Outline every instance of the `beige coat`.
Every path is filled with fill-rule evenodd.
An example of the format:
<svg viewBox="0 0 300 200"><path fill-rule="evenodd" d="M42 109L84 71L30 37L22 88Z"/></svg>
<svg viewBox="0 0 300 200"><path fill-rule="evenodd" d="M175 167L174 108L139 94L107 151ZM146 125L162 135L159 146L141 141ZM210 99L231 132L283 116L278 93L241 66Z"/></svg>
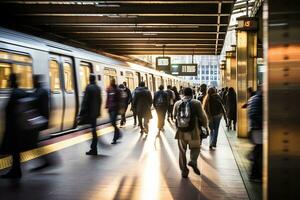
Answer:
<svg viewBox="0 0 300 200"><path fill-rule="evenodd" d="M208 126L208 122L206 114L202 107L201 102L195 99L192 99L191 101L192 105L192 108L195 109L196 116L195 119L196 121L194 130L190 132L182 132L179 130L177 130L175 137L175 139L191 140L195 140L195 141L198 145L198 140L200 145L200 130L198 124L198 122L199 120L206 129ZM175 117L177 116L177 113L182 100L180 100L175 103L173 112ZM185 97L184 96L183 101L186 101L190 98Z"/></svg>

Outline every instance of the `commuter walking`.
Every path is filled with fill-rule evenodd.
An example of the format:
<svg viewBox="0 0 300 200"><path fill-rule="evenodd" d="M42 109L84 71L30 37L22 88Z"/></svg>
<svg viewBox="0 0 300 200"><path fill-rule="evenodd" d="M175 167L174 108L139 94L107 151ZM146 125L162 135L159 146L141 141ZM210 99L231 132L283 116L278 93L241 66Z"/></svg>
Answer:
<svg viewBox="0 0 300 200"><path fill-rule="evenodd" d="M179 93L181 99L183 96L183 86L180 86Z"/></svg>
<svg viewBox="0 0 300 200"><path fill-rule="evenodd" d="M120 107L120 91L117 86L115 82L115 78L110 81L110 85L108 89L107 90L107 96L106 107L108 110L111 123L114 128L114 136L112 141L111 144L116 144L118 139L121 137L121 134L116 122Z"/></svg>
<svg viewBox="0 0 300 200"><path fill-rule="evenodd" d="M198 97L198 100L203 104L205 98L207 93L207 85L205 84L201 84L200 87L200 93Z"/></svg>
<svg viewBox="0 0 300 200"><path fill-rule="evenodd" d="M197 161L200 151L200 140L201 142L200 133L200 123L203 127L207 128L207 118L205 113L201 105L200 101L193 99L193 92L191 88L185 88L183 92L184 96L182 100L176 102L174 108L174 115L176 119L176 124L177 130L175 138L178 140L179 154L179 164L182 174L182 178L187 178L189 173L189 169L187 167L187 161L186 156L187 146L189 146L190 152L190 161L188 165L193 168L194 172L200 176L200 171L197 165Z"/></svg>
<svg viewBox="0 0 300 200"><path fill-rule="evenodd" d="M11 91L7 104L5 108L5 129L4 136L1 147L1 154L7 154L12 155L12 166L8 173L1 176L1 178L21 178L22 174L20 160L20 153L21 149L20 138L23 133L20 126L16 125L16 121L18 118L19 112L18 114L17 108L18 104L18 100L23 98L27 96L26 92L19 88L18 79L16 74L12 73L9 77L9 83L12 90Z"/></svg>
<svg viewBox="0 0 300 200"><path fill-rule="evenodd" d="M222 99L223 104L226 105L226 98L228 91L228 87L225 87L224 92L223 92L221 97Z"/></svg>
<svg viewBox="0 0 300 200"><path fill-rule="evenodd" d="M154 94L154 98L153 103L155 109L156 109L158 120L158 136L159 134L161 133L159 132L164 130L164 123L167 110L168 106L168 95L164 90L164 86L162 85L159 86L159 91L158 91Z"/></svg>
<svg viewBox="0 0 300 200"><path fill-rule="evenodd" d="M133 112L134 126L138 125L137 124L137 120L136 107L133 102L134 97L137 89L139 88L137 87L133 90L132 94L131 107L132 114Z"/></svg>
<svg viewBox="0 0 300 200"><path fill-rule="evenodd" d="M173 85L172 90L173 91L175 95L175 99L174 104L179 100L181 99L180 95L175 85L174 87Z"/></svg>
<svg viewBox="0 0 300 200"><path fill-rule="evenodd" d="M132 101L132 97L131 92L129 88L127 88L127 84L126 82L122 82L124 83L119 86L122 86L118 88L120 88L121 100L122 104L121 102L121 110L120 112L121 116L121 120L120 125L122 126L126 124L126 113L128 106L131 102Z"/></svg>
<svg viewBox="0 0 300 200"><path fill-rule="evenodd" d="M170 118L172 122L173 120L173 109L175 101L175 94L172 89L172 87L173 86L169 85L168 84L166 92L168 95L168 121L170 121Z"/></svg>
<svg viewBox="0 0 300 200"><path fill-rule="evenodd" d="M138 117L138 120L141 131L140 131L142 135L143 133L148 134L149 128L148 130L148 125L149 121L152 117L151 110L152 101L152 97L150 92L146 86L145 88L145 82L140 82L139 87L135 90L133 99L133 103L136 110L136 113Z"/></svg>
<svg viewBox="0 0 300 200"><path fill-rule="evenodd" d="M96 155L98 154L97 147L98 142L98 138L96 130L96 126L97 118L101 115L100 111L102 102L101 94L101 90L99 86L96 83L96 76L92 74L88 77L90 82L87 86L85 90L84 96L82 101L81 110L79 114L79 125L84 124L90 124L92 129L92 142L90 147L90 151L86 152L86 155Z"/></svg>
<svg viewBox="0 0 300 200"><path fill-rule="evenodd" d="M262 179L262 151L263 147L262 143L263 123L263 100L262 91L259 89L254 96L251 97L248 102L248 112L249 122L250 134L253 142L255 146L253 150L253 163L251 169L250 181L258 181L260 182Z"/></svg>
<svg viewBox="0 0 300 200"><path fill-rule="evenodd" d="M225 109L220 96L216 93L216 89L212 87L208 89L208 93L204 101L204 109L206 112L209 122L209 127L211 131L210 138L210 143L209 148L211 149L216 148L217 140L219 129L220 122L223 115L227 125L227 121Z"/></svg>
<svg viewBox="0 0 300 200"><path fill-rule="evenodd" d="M43 120L46 120L43 127L42 126L39 130L35 130L38 132L36 134L37 138L35 139L38 139L39 133L42 131L47 129L49 124L50 112L50 90L43 85L42 80L42 75L34 75L33 78L34 87L35 89L32 95L36 100L36 110L37 108L39 114L43 117ZM39 166L32 169L30 170L32 171L36 171L41 170L45 168L50 167L56 164L56 162L53 157L53 155L46 155L41 157L42 161L43 159L43 164Z"/></svg>
<svg viewBox="0 0 300 200"><path fill-rule="evenodd" d="M226 96L226 110L228 121L228 130L232 130L230 129L236 130L236 121L237 109L236 111L237 106L236 97L236 93L234 89L235 88L230 87Z"/></svg>

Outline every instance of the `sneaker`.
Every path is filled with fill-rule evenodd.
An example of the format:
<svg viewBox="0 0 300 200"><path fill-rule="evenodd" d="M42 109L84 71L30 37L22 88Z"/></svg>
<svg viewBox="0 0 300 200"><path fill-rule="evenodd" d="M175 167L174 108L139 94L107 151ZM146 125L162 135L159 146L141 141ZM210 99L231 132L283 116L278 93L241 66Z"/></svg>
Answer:
<svg viewBox="0 0 300 200"><path fill-rule="evenodd" d="M86 152L86 155L98 155L97 152L98 151L89 150L91 151Z"/></svg>
<svg viewBox="0 0 300 200"><path fill-rule="evenodd" d="M190 161L188 164L189 166L193 168L194 172L198 175L201 175L200 171L197 166Z"/></svg>
<svg viewBox="0 0 300 200"><path fill-rule="evenodd" d="M113 144L117 144L117 140L114 140L110 143Z"/></svg>

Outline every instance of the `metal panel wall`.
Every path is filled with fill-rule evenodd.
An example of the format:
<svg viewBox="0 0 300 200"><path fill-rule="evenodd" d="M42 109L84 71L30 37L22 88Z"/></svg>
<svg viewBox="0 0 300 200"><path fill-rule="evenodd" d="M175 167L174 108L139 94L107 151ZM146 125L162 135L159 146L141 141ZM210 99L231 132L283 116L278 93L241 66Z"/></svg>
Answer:
<svg viewBox="0 0 300 200"><path fill-rule="evenodd" d="M299 185L300 171L300 107L299 103L300 97L300 40L299 35L300 31L299 24L299 18L300 8L298 0L286 0L284 1L270 0L265 2L264 9L264 23L265 27L264 36L264 43L265 56L267 56L267 73L266 84L264 90L265 104L265 115L264 138L265 145L264 148L264 200L270 199L275 200L280 199L300 199Z"/></svg>

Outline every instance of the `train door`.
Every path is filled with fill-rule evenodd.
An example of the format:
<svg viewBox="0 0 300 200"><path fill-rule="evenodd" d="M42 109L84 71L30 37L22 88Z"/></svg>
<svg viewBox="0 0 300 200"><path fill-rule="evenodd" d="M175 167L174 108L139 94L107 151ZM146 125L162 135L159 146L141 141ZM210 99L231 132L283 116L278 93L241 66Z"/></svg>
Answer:
<svg viewBox="0 0 300 200"><path fill-rule="evenodd" d="M63 126L63 130L67 130L73 128L76 116L76 99L74 73L74 67L72 58L61 56L61 62L62 72L64 83L64 105Z"/></svg>
<svg viewBox="0 0 300 200"><path fill-rule="evenodd" d="M50 124L50 128L51 126L50 132L58 132L62 130L63 112L63 106L64 104L62 86L61 82L60 61L59 56L57 56L51 55L51 57L49 61L49 72L51 95L51 109Z"/></svg>
<svg viewBox="0 0 300 200"><path fill-rule="evenodd" d="M74 73L73 61L71 58L62 56L55 55L51 55L49 63L50 78L51 96L51 118L50 125L53 127L50 132L57 132L67 130L73 128L75 120L76 114L76 99Z"/></svg>

